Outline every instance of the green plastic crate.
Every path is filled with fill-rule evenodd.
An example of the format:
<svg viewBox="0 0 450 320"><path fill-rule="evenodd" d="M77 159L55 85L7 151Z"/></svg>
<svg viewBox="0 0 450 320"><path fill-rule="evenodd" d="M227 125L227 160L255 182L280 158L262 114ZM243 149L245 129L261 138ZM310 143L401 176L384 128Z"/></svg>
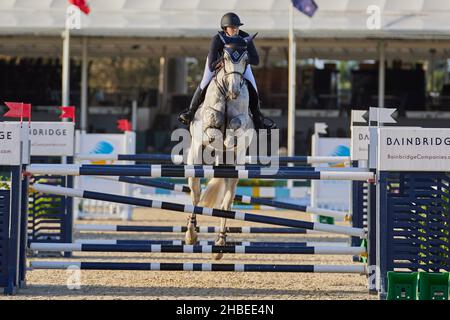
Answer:
<svg viewBox="0 0 450 320"><path fill-rule="evenodd" d="M359 261L363 263L367 263L368 262L368 258L367 254L366 252L366 254L359 257ZM360 246L361 248L365 248L367 252L368 244L367 239L363 239Z"/></svg>
<svg viewBox="0 0 450 320"><path fill-rule="evenodd" d="M419 272L419 300L448 300L449 294L449 273L435 273Z"/></svg>
<svg viewBox="0 0 450 320"><path fill-rule="evenodd" d="M387 300L417 300L418 284L418 272L397 272L389 271L387 275L388 275L388 291Z"/></svg>
<svg viewBox="0 0 450 320"><path fill-rule="evenodd" d="M318 219L320 223L328 224L332 225L336 224L334 223L334 219L333 217L319 216L319 219Z"/></svg>

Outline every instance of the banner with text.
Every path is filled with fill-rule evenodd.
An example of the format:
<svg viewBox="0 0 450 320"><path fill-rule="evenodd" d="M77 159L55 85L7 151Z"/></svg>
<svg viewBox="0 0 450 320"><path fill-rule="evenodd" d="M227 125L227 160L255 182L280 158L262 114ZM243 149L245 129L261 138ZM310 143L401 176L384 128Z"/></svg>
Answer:
<svg viewBox="0 0 450 320"><path fill-rule="evenodd" d="M344 211L348 211L350 206L350 200L351 182L347 181L321 180L315 180L310 182L313 190L312 194L316 198L312 201L312 205L322 208L327 209ZM317 140L313 156L349 156L350 150L349 151L350 139L346 138L324 138L320 137ZM343 167L343 164L339 163L332 163L328 164L318 164L317 167L333 167L338 168Z"/></svg>
<svg viewBox="0 0 450 320"><path fill-rule="evenodd" d="M369 137L369 127L365 126L351 126L351 160L353 161L364 160L368 160L368 148L370 140Z"/></svg>
<svg viewBox="0 0 450 320"><path fill-rule="evenodd" d="M21 165L21 152L20 148L21 144L21 127L20 123L16 123L0 122L0 165Z"/></svg>
<svg viewBox="0 0 450 320"><path fill-rule="evenodd" d="M450 129L442 128L443 129L431 128L414 128L396 127L394 128L387 127L378 129L378 142L379 146L378 153L378 169L382 171L450 171Z"/></svg>
<svg viewBox="0 0 450 320"><path fill-rule="evenodd" d="M30 130L31 148L31 156L73 156L74 150L74 122L32 122Z"/></svg>

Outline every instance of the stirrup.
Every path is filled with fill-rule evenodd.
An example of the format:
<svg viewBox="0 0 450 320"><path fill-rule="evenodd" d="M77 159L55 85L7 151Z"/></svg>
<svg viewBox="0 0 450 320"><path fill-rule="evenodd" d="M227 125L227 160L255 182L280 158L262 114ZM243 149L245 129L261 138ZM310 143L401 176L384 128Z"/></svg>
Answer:
<svg viewBox="0 0 450 320"><path fill-rule="evenodd" d="M273 120L269 118L263 117L262 122L262 127L265 129L277 129L277 125L276 124Z"/></svg>
<svg viewBox="0 0 450 320"><path fill-rule="evenodd" d="M178 121L185 125L189 125L192 120L192 116L190 111L191 110L187 109L186 110L180 113L178 117Z"/></svg>

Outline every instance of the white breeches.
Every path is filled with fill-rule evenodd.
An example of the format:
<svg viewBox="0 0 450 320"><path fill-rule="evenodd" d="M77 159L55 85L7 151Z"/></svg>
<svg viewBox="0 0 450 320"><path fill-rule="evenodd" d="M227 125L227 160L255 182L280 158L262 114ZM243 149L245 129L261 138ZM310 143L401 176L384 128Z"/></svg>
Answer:
<svg viewBox="0 0 450 320"><path fill-rule="evenodd" d="M203 90L209 83L212 79L215 73L210 71L209 66L208 60L207 58L202 80L200 84L200 88ZM248 65L244 74L244 78L250 82L252 84L256 91L258 91L256 84L256 81L252 72L251 66L249 65Z"/></svg>

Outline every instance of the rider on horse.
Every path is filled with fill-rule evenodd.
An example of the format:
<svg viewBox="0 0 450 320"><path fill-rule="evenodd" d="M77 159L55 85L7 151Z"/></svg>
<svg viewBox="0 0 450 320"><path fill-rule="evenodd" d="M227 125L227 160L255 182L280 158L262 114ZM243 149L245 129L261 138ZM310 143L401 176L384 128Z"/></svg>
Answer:
<svg viewBox="0 0 450 320"><path fill-rule="evenodd" d="M202 81L196 90L192 99L189 109L182 112L179 116L179 121L184 124L188 125L193 118L197 110L202 103L204 99L207 87L214 75L214 71L219 69L223 66L222 61L224 47L227 38L234 37L239 37L248 39L247 52L248 50L248 65L243 77L247 80L250 98L249 107L253 117L254 124L256 129L272 129L276 128L276 124L270 119L263 116L260 110L260 102L255 79L252 72L250 65L259 65L259 57L255 46L247 33L238 29L242 24L239 17L234 13L226 13L221 20L221 25L222 31L215 35L212 39L208 56Z"/></svg>

